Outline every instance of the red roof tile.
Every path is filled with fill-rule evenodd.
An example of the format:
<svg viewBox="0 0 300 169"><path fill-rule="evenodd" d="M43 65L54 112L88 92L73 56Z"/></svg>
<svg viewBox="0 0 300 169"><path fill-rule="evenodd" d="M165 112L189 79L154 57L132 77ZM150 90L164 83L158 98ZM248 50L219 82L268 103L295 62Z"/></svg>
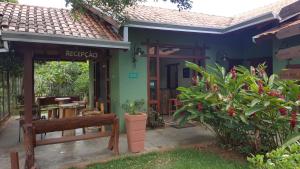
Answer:
<svg viewBox="0 0 300 169"><path fill-rule="evenodd" d="M246 12L232 17L228 17L212 15L205 14L196 12L186 11L181 11L174 9L169 9L157 7L148 6L140 5L133 7L131 7L126 10L128 14L129 20L133 21L148 22L162 24L167 24L184 26L199 27L216 28L220 28L220 29L235 25L267 13L272 12L275 14L278 14L282 8L299 0L278 0L277 2L252 10Z"/></svg>
<svg viewBox="0 0 300 169"><path fill-rule="evenodd" d="M231 25L234 25L242 22L256 17L257 16L265 14L269 12L273 12L276 15L278 15L280 11L283 7L287 6L299 0L278 0L277 2L252 10L242 13L238 15L234 16L234 18L231 23Z"/></svg>
<svg viewBox="0 0 300 169"><path fill-rule="evenodd" d="M200 27L223 28L229 26L230 22L231 22L232 18L228 17L219 16L200 13L188 11L182 11L157 7L156 7L140 5L138 6L131 7L126 10L128 14L129 20L134 21L150 22L155 23L167 24L184 26L199 27Z"/></svg>
<svg viewBox="0 0 300 169"><path fill-rule="evenodd" d="M52 34L67 36L72 36L84 38L98 39L114 41L118 41L122 39L111 27L111 26L96 16L90 13L80 14L80 16L75 19L69 10L65 9L50 8L34 6L22 5L10 3L6 3L0 2L0 27L2 31L28 32L32 33L43 34L51 35Z"/></svg>

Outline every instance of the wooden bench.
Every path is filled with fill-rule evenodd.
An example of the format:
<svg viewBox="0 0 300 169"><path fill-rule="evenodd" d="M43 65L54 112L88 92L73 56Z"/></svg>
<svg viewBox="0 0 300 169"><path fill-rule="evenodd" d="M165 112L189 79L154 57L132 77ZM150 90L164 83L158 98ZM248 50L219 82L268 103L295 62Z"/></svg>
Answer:
<svg viewBox="0 0 300 169"><path fill-rule="evenodd" d="M74 117L59 119L43 120L33 121L32 129L33 147L44 145L54 144L75 141L92 139L102 137L110 137L108 145L108 148L114 152L117 156L119 153L119 120L115 114L103 114L99 115ZM112 130L108 131L93 133L85 134L77 136L67 136L56 138L52 138L41 140L36 140L35 134L59 131L70 130L80 128L98 126L100 125L112 125ZM26 125L24 130L26 131Z"/></svg>

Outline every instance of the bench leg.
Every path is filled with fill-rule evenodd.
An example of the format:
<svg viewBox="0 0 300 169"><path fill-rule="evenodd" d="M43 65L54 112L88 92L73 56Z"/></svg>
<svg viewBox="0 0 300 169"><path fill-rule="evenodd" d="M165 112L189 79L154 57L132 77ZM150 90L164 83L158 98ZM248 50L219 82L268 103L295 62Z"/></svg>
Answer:
<svg viewBox="0 0 300 169"><path fill-rule="evenodd" d="M108 147L109 150L113 150L114 141L115 139L114 140L115 134L115 125L113 125L112 128L111 135L109 140Z"/></svg>
<svg viewBox="0 0 300 169"><path fill-rule="evenodd" d="M118 118L116 118L114 124L115 122L115 126L114 139L114 144L113 149L115 154L118 155L119 155L119 122Z"/></svg>

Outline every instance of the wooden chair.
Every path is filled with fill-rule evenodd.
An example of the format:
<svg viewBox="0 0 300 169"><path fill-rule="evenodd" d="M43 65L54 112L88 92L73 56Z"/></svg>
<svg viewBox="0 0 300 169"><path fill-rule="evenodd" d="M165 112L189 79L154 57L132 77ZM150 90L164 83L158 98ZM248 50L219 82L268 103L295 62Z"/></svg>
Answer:
<svg viewBox="0 0 300 169"><path fill-rule="evenodd" d="M22 107L21 109L20 107L19 114L19 120L18 118L19 122L18 141L21 142L21 129L23 126L25 121L24 120L24 107ZM45 116L41 116L41 114L40 110L38 106L34 106L33 109L33 119L32 119L33 121L40 120L46 120L46 117ZM43 134L45 135L47 134L45 133L41 134L41 140L43 137Z"/></svg>
<svg viewBox="0 0 300 169"><path fill-rule="evenodd" d="M91 116L104 114L104 112L96 110L86 109L85 109L81 111L81 115L84 116ZM105 132L105 127L104 125L102 126L97 126L97 129L102 132ZM83 134L86 134L86 128L82 128L83 132Z"/></svg>

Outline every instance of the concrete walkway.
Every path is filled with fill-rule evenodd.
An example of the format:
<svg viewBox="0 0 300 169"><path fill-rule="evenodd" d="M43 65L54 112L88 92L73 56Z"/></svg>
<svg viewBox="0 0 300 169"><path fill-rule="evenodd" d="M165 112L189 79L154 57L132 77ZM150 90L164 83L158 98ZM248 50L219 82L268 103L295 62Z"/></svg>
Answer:
<svg viewBox="0 0 300 169"><path fill-rule="evenodd" d="M107 150L108 138L101 138L92 140L72 142L60 144L42 146L35 148L35 156L39 166L42 169L53 169L66 168L74 164L84 162L93 162L110 158L114 156L111 151ZM180 129L168 127L162 129L148 130L146 134L146 138L145 147L146 151L151 151L163 148L170 148L183 145L200 144L208 144L214 141L215 139L214 135L208 130L202 127L198 126ZM24 164L24 151L22 142L18 144L18 121L12 117L2 128L0 131L0 169L10 169L10 163L9 152L16 149L19 153L20 159L20 167L23 168ZM124 154L128 153L127 146L126 134L120 134L120 153ZM45 137L61 136L60 131L55 133L50 133ZM77 133L82 132L79 129Z"/></svg>

